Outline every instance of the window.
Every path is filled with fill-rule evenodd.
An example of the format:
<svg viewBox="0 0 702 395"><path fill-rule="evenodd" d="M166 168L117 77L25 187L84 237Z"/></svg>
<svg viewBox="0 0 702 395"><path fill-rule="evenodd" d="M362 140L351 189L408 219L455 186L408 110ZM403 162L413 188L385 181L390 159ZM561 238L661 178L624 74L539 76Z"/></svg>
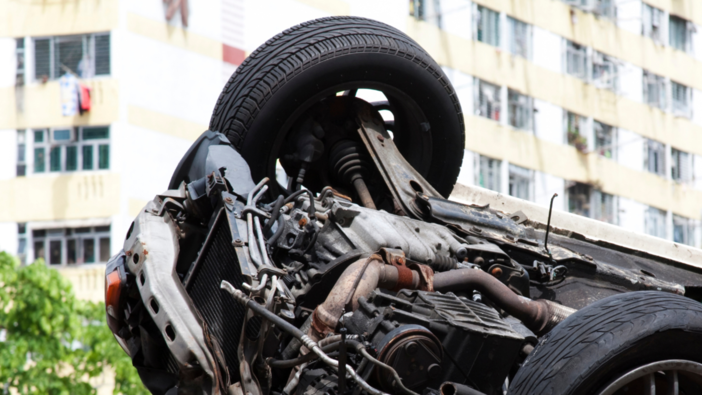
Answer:
<svg viewBox="0 0 702 395"><path fill-rule="evenodd" d="M110 158L109 127L82 127L74 128L34 130L34 172L39 173L47 171L54 172L66 172L82 170L100 170L109 169Z"/></svg>
<svg viewBox="0 0 702 395"><path fill-rule="evenodd" d="M664 78L646 71L643 72L643 94L645 103L652 106L665 110L666 106L666 82Z"/></svg>
<svg viewBox="0 0 702 395"><path fill-rule="evenodd" d="M500 46L500 39L499 34L500 30L499 21L499 13L487 8L478 5L476 16L476 39L481 42L498 47Z"/></svg>
<svg viewBox="0 0 702 395"><path fill-rule="evenodd" d="M688 52L691 46L691 32L689 22L681 18L671 15L669 16L669 45L674 48L686 52Z"/></svg>
<svg viewBox="0 0 702 395"><path fill-rule="evenodd" d="M690 118L692 116L691 109L691 105L692 100L691 95L691 89L686 86L679 84L675 82L671 81L672 110L674 114Z"/></svg>
<svg viewBox="0 0 702 395"><path fill-rule="evenodd" d="M520 56L526 59L531 59L532 47L532 26L514 18L508 17L509 37L509 47L511 53L517 56Z"/></svg>
<svg viewBox="0 0 702 395"><path fill-rule="evenodd" d="M644 146L645 151L644 160L644 168L650 172L664 177L666 173L665 166L665 145L654 140L646 139Z"/></svg>
<svg viewBox="0 0 702 395"><path fill-rule="evenodd" d="M95 263L106 263L110 257L110 225L106 226L73 228L41 229L31 231L34 248L34 259L43 259L50 265L69 265Z"/></svg>
<svg viewBox="0 0 702 395"><path fill-rule="evenodd" d="M476 167L477 171L476 176L476 184L481 187L495 191L500 192L501 179L500 175L501 171L501 161L480 155L477 159Z"/></svg>
<svg viewBox="0 0 702 395"><path fill-rule="evenodd" d="M590 217L590 211L592 187L586 184L574 182L566 189L568 205L568 209L570 213L587 217Z"/></svg>
<svg viewBox="0 0 702 395"><path fill-rule="evenodd" d="M526 200L533 200L533 196L534 174L533 170L510 164L509 167L509 195Z"/></svg>
<svg viewBox="0 0 702 395"><path fill-rule="evenodd" d="M594 124L594 135L595 139L594 143L595 149L599 155L611 159L615 159L616 134L614 128L611 126L595 121Z"/></svg>
<svg viewBox="0 0 702 395"><path fill-rule="evenodd" d="M565 134L567 144L574 147L579 151L584 153L588 151L587 136L585 130L586 118L580 115L566 111Z"/></svg>
<svg viewBox="0 0 702 395"><path fill-rule="evenodd" d="M650 38L657 43L662 43L662 33L661 35L663 16L664 14L662 10L651 6L643 2L642 34L644 36Z"/></svg>
<svg viewBox="0 0 702 395"><path fill-rule="evenodd" d="M615 17L616 12L615 7L612 0L564 0L562 1L568 4L577 7L585 11L591 12L597 15L606 17L611 18Z"/></svg>
<svg viewBox="0 0 702 395"><path fill-rule="evenodd" d="M26 223L17 223L18 231L18 247L17 254L19 259L22 264L26 264L27 235L26 228Z"/></svg>
<svg viewBox="0 0 702 395"><path fill-rule="evenodd" d="M508 106L509 124L517 129L526 130L531 130L533 122L533 99L530 97L519 93L510 89L508 92Z"/></svg>
<svg viewBox="0 0 702 395"><path fill-rule="evenodd" d="M409 0L409 15L419 20L424 20L426 16L426 9L425 5L427 0Z"/></svg>
<svg viewBox="0 0 702 395"><path fill-rule="evenodd" d="M692 220L678 215L673 215L673 242L689 245L694 245L694 224Z"/></svg>
<svg viewBox="0 0 702 395"><path fill-rule="evenodd" d="M17 153L16 176L26 176L26 130L17 130Z"/></svg>
<svg viewBox="0 0 702 395"><path fill-rule="evenodd" d="M43 78L52 79L57 79L66 72L70 72L82 78L89 78L100 75L109 75L111 71L110 62L110 36L108 32L101 34L94 34L50 37L34 39L34 45L35 79L39 80Z"/></svg>
<svg viewBox="0 0 702 395"><path fill-rule="evenodd" d="M657 237L663 238L667 238L666 223L666 212L662 210L652 207L648 207L645 213L645 233Z"/></svg>
<svg viewBox="0 0 702 395"><path fill-rule="evenodd" d="M25 84L26 79L25 77L26 73L25 66L25 42L24 38L16 38L16 48L15 52L16 56L16 86L20 86Z"/></svg>
<svg viewBox="0 0 702 395"><path fill-rule="evenodd" d="M681 182L688 182L694 180L693 173L693 160L694 156L686 152L672 148L671 153L671 178L676 181Z"/></svg>
<svg viewBox="0 0 702 395"><path fill-rule="evenodd" d="M592 208L591 212L592 218L604 222L616 225L618 222L618 212L615 204L616 200L614 196L610 194L602 192L598 190L593 190L591 198L592 200L591 204Z"/></svg>
<svg viewBox="0 0 702 395"><path fill-rule="evenodd" d="M608 89L616 92L618 86L617 67L615 58L609 56L596 51L593 53L592 70L592 82L599 88Z"/></svg>
<svg viewBox="0 0 702 395"><path fill-rule="evenodd" d="M586 47L567 40L566 45L566 73L583 80L587 80L587 52Z"/></svg>
<svg viewBox="0 0 702 395"><path fill-rule="evenodd" d="M476 115L482 116L496 121L500 120L501 105L500 104L500 87L475 78L474 84L476 91L475 100L476 106L475 111Z"/></svg>

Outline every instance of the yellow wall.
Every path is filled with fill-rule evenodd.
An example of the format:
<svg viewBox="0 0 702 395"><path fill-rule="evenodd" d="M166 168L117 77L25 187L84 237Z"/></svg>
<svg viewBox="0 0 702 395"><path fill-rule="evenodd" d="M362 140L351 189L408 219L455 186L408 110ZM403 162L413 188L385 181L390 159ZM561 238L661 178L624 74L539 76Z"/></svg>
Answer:
<svg viewBox="0 0 702 395"><path fill-rule="evenodd" d="M482 117L466 116L466 148L484 155L498 159L507 159L511 163L557 176L565 179L587 183L595 186L605 192L631 199L690 218L699 218L702 211L702 191L691 189L653 174L630 169L612 160L601 157L595 153L583 154L571 146L553 143L536 138L532 133L517 130Z"/></svg>
<svg viewBox="0 0 702 395"><path fill-rule="evenodd" d="M186 29L173 26L163 21L157 21L132 13L128 13L128 30L133 33L137 34L206 56L221 60L223 57L222 53L223 49L222 42L194 33Z"/></svg>
<svg viewBox="0 0 702 395"><path fill-rule="evenodd" d="M82 173L69 175L39 175L28 177L22 177L0 181L0 222L46 221L64 219L105 218L119 213L120 183L120 175L112 173Z"/></svg>
<svg viewBox="0 0 702 395"><path fill-rule="evenodd" d="M176 137L192 141L196 140L200 135L208 129L207 125L193 122L185 120L162 113L150 110L138 106L128 105L128 119L130 124Z"/></svg>
<svg viewBox="0 0 702 395"><path fill-rule="evenodd" d="M119 11L119 0L0 0L0 37L9 37L36 36L75 34L93 32L109 31L117 27Z"/></svg>
<svg viewBox="0 0 702 395"><path fill-rule="evenodd" d="M599 51L660 75L668 77L679 83L702 90L702 63L685 53L666 46L657 45L649 38L619 28L607 18L598 18L592 13L581 11L557 0L473 0L477 3L497 11L503 12L515 18L552 32L562 37L593 48ZM699 0L657 0L648 3L664 3L671 8L695 10L684 15L696 15L702 12L702 4ZM571 9L574 15L571 19ZM697 6L692 5L697 1Z"/></svg>
<svg viewBox="0 0 702 395"><path fill-rule="evenodd" d="M643 0L643 2L655 7L665 10L672 14L692 21L697 24L702 24L702 3L698 0Z"/></svg>
<svg viewBox="0 0 702 395"><path fill-rule="evenodd" d="M61 112L59 81L50 81L44 84L40 83L32 83L23 87L24 105L23 111L17 111L16 97L23 97L17 94L15 87L0 88L0 109L4 109L0 118L0 129L20 129L38 127L52 127L78 125L106 125L110 124L118 119L119 101L119 85L116 80L100 78L82 81L91 89L91 110L83 115L63 116Z"/></svg>
<svg viewBox="0 0 702 395"><path fill-rule="evenodd" d="M440 65L444 65L493 83L506 86L528 95L554 104L581 115L593 117L597 120L613 126L629 130L688 152L702 155L702 128L685 118L677 117L650 106L621 97L608 90L600 89L568 75L547 70L523 59L501 51L492 46L447 33L428 23L418 22L413 18L408 18L408 33L425 48ZM469 109L463 111L469 113Z"/></svg>

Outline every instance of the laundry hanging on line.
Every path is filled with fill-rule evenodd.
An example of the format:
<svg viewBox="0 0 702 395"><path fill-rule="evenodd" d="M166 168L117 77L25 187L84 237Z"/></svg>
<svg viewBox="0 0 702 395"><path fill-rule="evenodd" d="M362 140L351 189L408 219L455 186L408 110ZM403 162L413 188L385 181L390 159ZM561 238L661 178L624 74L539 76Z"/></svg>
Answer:
<svg viewBox="0 0 702 395"><path fill-rule="evenodd" d="M70 73L65 73L59 80L61 101L61 110L63 116L73 116L77 113L83 114L91 109L90 87L80 83L76 77Z"/></svg>

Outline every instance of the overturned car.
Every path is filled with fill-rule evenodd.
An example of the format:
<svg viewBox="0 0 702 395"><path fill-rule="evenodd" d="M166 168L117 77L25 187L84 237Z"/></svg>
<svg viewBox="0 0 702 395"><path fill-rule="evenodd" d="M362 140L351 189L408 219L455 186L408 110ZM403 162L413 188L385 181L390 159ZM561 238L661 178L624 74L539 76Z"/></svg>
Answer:
<svg viewBox="0 0 702 395"><path fill-rule="evenodd" d="M271 395L358 394L702 394L702 272L693 262L702 262L702 253L690 248L685 259L596 239L529 218L531 206L509 213L484 204L464 204L447 200L457 178L465 144L462 112L453 88L440 68L414 41L392 27L364 18L342 17L310 21L283 32L262 45L235 72L221 94L207 131L196 141L175 170L168 189L148 203L130 226L122 252L111 260L106 271L106 306L109 326L152 393ZM377 101L358 98L360 89L382 93Z"/></svg>

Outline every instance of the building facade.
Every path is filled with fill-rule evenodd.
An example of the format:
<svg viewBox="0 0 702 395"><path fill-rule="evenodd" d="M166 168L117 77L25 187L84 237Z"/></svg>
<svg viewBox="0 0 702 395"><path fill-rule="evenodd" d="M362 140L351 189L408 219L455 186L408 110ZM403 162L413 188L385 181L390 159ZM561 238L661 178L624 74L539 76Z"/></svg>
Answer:
<svg viewBox="0 0 702 395"><path fill-rule="evenodd" d="M702 77L702 43L697 25L702 25L702 7L694 0L390 0L220 0L189 2L82 0L46 4L0 0L0 249L15 253L26 262L41 258L70 277L83 298L102 299L102 265L119 250L130 223L147 201L167 187L173 169L194 139L206 129L212 109L225 82L243 59L264 41L288 27L307 20L332 15L356 15L381 20L409 34L437 60L455 86L463 108L466 125L466 152L458 183L479 186L545 205L556 192L556 208L698 248L702 242ZM81 112L71 100L84 88L90 89L90 110Z"/></svg>

